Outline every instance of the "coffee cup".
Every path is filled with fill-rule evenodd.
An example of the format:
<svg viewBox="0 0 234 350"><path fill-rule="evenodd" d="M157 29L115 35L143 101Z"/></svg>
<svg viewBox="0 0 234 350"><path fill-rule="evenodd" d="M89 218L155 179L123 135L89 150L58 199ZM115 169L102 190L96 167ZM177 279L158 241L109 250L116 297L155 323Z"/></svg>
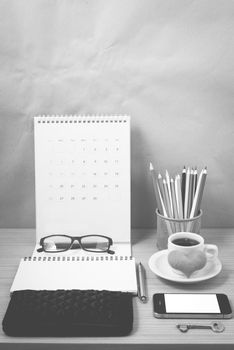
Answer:
<svg viewBox="0 0 234 350"><path fill-rule="evenodd" d="M189 232L178 232L169 236L168 241L168 262L171 267L173 271L180 275L184 275L189 278L191 275L205 267L207 263L207 261L214 260L218 257L218 246L211 244L205 244L203 237L198 234L193 233Z"/></svg>

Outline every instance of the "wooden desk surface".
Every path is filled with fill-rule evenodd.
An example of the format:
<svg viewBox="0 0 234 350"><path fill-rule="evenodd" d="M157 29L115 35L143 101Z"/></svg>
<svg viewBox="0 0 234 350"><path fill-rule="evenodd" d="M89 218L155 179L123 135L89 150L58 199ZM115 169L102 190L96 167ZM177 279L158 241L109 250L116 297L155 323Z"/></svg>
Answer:
<svg viewBox="0 0 234 350"><path fill-rule="evenodd" d="M148 261L150 257L156 250L156 235L155 230L132 230L133 255L136 257L137 262L141 261L145 265L147 276L147 284L149 299L148 304L142 304L137 297L134 300L134 328L131 334L125 337L95 338L78 337L70 338L17 338L5 336L1 328L0 335L0 349L10 349L17 348L17 350L24 349L63 349L66 343L66 349L128 349L173 349L221 349L234 348L234 319L222 321L227 329L222 333L214 333L209 330L191 330L184 334L179 332L175 326L178 320L161 320L153 317L152 300L152 295L157 292L202 292L225 293L228 295L234 311L234 229L227 229L203 230L202 233L207 243L214 243L218 245L220 259L223 265L223 269L219 275L212 279L196 284L189 285L177 284L158 278L148 269ZM35 231L28 229L25 230L19 229L6 230L0 229L0 279L1 283L0 296L0 318L3 319L9 300L9 290L16 272L19 261L21 257L31 255L35 240ZM204 323L209 323L209 320L197 321Z"/></svg>

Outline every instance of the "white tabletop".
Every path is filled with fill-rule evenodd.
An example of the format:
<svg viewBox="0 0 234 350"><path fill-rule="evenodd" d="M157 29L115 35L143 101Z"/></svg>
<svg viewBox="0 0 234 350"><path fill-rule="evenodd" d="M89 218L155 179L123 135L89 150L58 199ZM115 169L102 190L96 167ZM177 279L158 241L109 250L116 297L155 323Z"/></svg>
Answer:
<svg viewBox="0 0 234 350"><path fill-rule="evenodd" d="M148 267L148 261L151 255L156 252L156 230L150 229L132 230L133 254L138 262L142 262L146 270L149 301L144 305L136 296L133 301L134 307L134 324L132 333L128 336L123 337L91 338L82 337L64 338L20 338L8 337L0 330L0 349L48 349L57 348L59 343L63 349L66 343L66 349L130 349L134 344L134 349L189 349L204 349L222 349L225 344L229 349L234 349L234 319L223 320L226 330L222 333L214 333L208 330L192 330L184 334L179 332L176 327L178 320L158 319L153 317L152 297L154 293L187 292L224 293L228 295L232 306L234 310L234 229L208 229L201 231L206 242L217 244L219 248L219 255L223 266L221 272L214 278L195 284L180 284L168 281L155 276ZM20 258L31 255L35 242L35 230L27 229L18 229L6 230L1 229L0 234L0 279L1 283L0 296L0 309L1 319L3 319L10 297L9 292ZM202 323L209 323L211 320L203 320Z"/></svg>

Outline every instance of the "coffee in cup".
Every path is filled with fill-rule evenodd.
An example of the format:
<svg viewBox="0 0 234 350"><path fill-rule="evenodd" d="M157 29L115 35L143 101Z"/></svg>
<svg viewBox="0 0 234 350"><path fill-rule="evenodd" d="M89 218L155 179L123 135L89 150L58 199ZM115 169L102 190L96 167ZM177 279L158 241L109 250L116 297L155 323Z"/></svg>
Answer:
<svg viewBox="0 0 234 350"><path fill-rule="evenodd" d="M169 236L168 241L168 262L175 273L185 276L189 278L195 272L204 268L208 260L217 258L218 254L218 246L211 244L205 244L203 237L197 234L189 232L178 232Z"/></svg>
<svg viewBox="0 0 234 350"><path fill-rule="evenodd" d="M172 241L173 244L180 246L194 246L199 244L199 242L197 240L189 238L183 237L185 238L177 238Z"/></svg>

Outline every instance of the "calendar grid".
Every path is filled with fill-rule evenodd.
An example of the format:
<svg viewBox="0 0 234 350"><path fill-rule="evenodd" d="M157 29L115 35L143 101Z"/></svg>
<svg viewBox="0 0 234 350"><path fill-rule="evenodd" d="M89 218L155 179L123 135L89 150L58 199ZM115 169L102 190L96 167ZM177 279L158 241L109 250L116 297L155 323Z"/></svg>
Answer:
<svg viewBox="0 0 234 350"><path fill-rule="evenodd" d="M107 230L112 232L113 238L122 241L130 239L130 121L128 116L40 116L35 118L36 189L37 228L40 236L43 232L51 233L58 232L63 233L68 232L76 234L80 232L106 234Z"/></svg>

